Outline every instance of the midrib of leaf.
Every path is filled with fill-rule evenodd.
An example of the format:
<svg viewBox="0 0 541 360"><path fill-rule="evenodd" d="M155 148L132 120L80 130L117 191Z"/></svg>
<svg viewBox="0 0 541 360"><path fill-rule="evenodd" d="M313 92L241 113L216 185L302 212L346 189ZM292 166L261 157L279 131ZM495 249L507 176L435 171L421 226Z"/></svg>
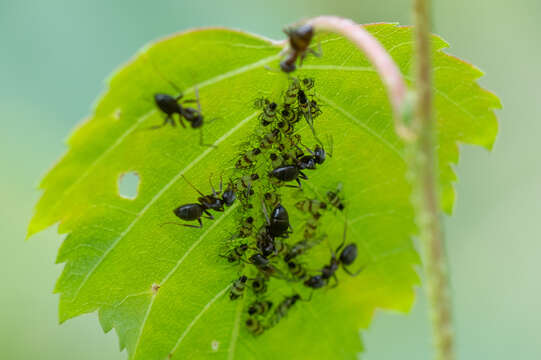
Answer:
<svg viewBox="0 0 541 360"><path fill-rule="evenodd" d="M76 178L74 182L65 190L51 206L51 212L54 213L63 200L80 184L107 155L121 144L132 132L136 130L140 123L144 122L147 118L155 113L157 109L153 109L138 118L133 125L128 128L112 145L108 147L100 154L96 158L80 176ZM219 75L187 88L183 93L187 94L194 92L195 88L203 88L208 86L244 73L269 63L280 58L280 54L279 54L264 58L253 63L235 69L223 74ZM27 237L29 237L42 229L32 229L30 226Z"/></svg>

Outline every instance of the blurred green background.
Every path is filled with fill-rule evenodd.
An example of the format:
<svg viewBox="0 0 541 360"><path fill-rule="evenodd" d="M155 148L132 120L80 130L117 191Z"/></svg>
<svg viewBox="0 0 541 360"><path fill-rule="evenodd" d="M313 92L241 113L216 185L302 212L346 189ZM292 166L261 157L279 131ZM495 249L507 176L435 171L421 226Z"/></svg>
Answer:
<svg viewBox="0 0 541 360"><path fill-rule="evenodd" d="M35 189L39 178L66 150L63 141L75 125L90 112L93 100L104 90L104 79L146 43L162 36L191 27L221 25L247 30L282 40L281 26L304 17L322 14L346 15L361 23L385 21L411 25L410 0L327 1L323 0L225 1L149 1L0 0L0 191L2 203L0 209L0 359L122 359L114 332L103 335L95 314L80 317L57 326L57 296L51 292L63 266L54 264L57 249L62 239L51 229L24 242L26 227L39 194ZM541 251L538 223L541 207L541 168L539 164L539 134L541 130L541 50L537 20L541 14L541 2L534 0L457 0L435 2L433 11L435 32L451 43L449 52L475 64L487 73L480 83L500 96L505 108L499 112L500 134L493 152L463 146L459 173L458 198L454 217L445 220L452 279L459 357L463 359L540 359L541 314L538 310L541 288L539 258ZM431 359L429 325L424 294L420 291L419 300L409 316L377 312L372 328L364 335L367 350L365 359Z"/></svg>

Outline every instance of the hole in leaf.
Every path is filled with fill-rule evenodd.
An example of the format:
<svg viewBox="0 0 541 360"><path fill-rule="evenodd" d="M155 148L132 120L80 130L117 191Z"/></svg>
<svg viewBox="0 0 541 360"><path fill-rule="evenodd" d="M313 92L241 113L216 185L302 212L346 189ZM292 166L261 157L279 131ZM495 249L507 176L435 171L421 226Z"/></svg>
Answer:
<svg viewBox="0 0 541 360"><path fill-rule="evenodd" d="M136 198L138 194L138 188L140 180L137 172L130 172L128 173L124 173L120 174L118 181L118 190L120 197L132 200Z"/></svg>

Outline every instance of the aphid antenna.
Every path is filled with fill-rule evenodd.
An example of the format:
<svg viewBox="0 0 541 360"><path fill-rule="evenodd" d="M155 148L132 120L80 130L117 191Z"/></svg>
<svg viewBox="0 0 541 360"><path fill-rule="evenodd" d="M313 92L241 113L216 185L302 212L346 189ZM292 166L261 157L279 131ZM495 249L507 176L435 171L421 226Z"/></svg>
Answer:
<svg viewBox="0 0 541 360"><path fill-rule="evenodd" d="M183 173L182 175L181 175L184 180L196 191L202 196L204 197L205 195L192 184L184 175Z"/></svg>

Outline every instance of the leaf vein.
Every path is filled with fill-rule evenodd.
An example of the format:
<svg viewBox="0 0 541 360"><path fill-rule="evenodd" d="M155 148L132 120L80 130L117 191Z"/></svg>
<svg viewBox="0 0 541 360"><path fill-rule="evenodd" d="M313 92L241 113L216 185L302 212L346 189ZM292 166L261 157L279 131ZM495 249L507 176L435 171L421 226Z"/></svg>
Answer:
<svg viewBox="0 0 541 360"><path fill-rule="evenodd" d="M190 323L185 330L181 335L174 347L171 351L170 353L173 354L178 348L178 347L183 340L197 322L212 305L230 288L229 284L215 295L203 308L194 318Z"/></svg>
<svg viewBox="0 0 541 360"><path fill-rule="evenodd" d="M116 238L112 244L104 253L90 270L81 283L74 294L72 301L75 301L80 291L95 271L116 246L131 230L145 213L183 174L189 170L205 157L212 151L214 150L214 147L210 147L202 153L174 177L151 199L122 233ZM257 115L256 111L244 119L226 133L212 145L216 146L226 139L246 123Z"/></svg>

